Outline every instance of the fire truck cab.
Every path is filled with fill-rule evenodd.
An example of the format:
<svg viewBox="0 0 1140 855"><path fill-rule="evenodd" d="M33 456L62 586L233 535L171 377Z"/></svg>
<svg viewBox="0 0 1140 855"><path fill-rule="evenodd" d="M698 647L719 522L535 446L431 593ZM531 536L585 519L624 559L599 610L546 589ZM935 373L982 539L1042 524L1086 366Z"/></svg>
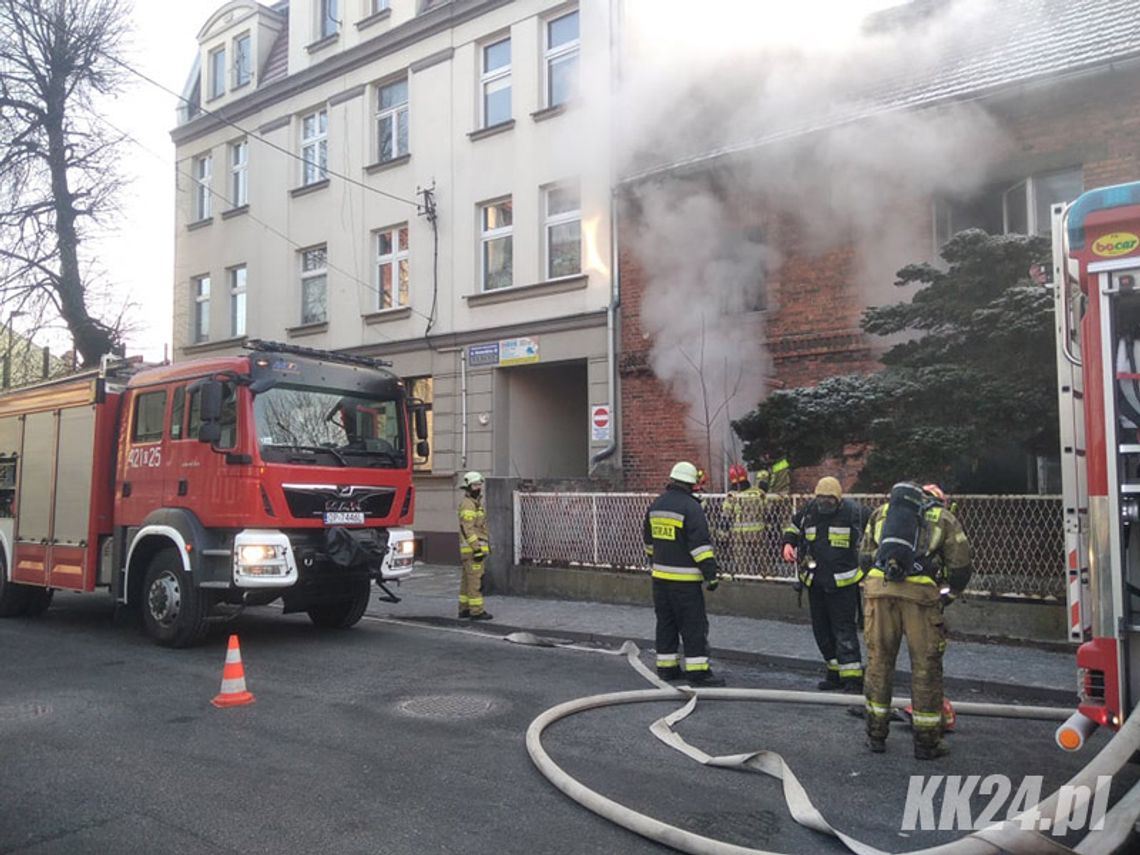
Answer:
<svg viewBox="0 0 1140 855"><path fill-rule="evenodd" d="M1057 342L1064 519L1070 640L1078 644L1079 701L1077 713L1056 732L1062 748L1076 750L1098 724L1118 728L1140 698L1140 292L1140 182L1088 191L1070 205L1056 205L1053 211L1053 275Z"/></svg>
<svg viewBox="0 0 1140 855"><path fill-rule="evenodd" d="M145 630L160 644L185 647L204 638L210 619L281 598L286 612L304 611L320 627L348 627L358 622L367 607L373 581L395 602L385 583L411 572L414 455L427 455L424 410L408 400L402 380L374 360L272 343L250 342L250 353L141 369L120 365L0 396L0 616L37 613L48 606L51 589L109 589L118 602L139 612ZM399 554L388 556L391 530Z"/></svg>

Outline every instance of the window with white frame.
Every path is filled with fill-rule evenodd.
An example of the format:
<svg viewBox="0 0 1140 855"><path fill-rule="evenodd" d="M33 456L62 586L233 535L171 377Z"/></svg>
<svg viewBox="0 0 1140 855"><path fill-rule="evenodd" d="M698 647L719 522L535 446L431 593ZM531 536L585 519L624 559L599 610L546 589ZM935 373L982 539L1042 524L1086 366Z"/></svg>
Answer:
<svg viewBox="0 0 1140 855"><path fill-rule="evenodd" d="M408 80L405 79L379 86L377 93L377 111L376 115L378 148L378 161L382 162L391 160L407 154L409 150L409 133Z"/></svg>
<svg viewBox="0 0 1140 855"><path fill-rule="evenodd" d="M409 305L409 233L407 224L376 231L376 269L377 309L382 310Z"/></svg>
<svg viewBox="0 0 1140 855"><path fill-rule="evenodd" d="M511 286L513 281L512 275L513 253L513 214L512 197L480 205L482 290L489 291Z"/></svg>
<svg viewBox="0 0 1140 855"><path fill-rule="evenodd" d="M1010 233L1048 235L1051 230L1051 209L1053 204L1073 201L1083 192L1083 176L1081 166L1030 175L1025 178L994 184L965 200L936 200L934 218L936 251L956 233L969 228L979 228L992 234Z"/></svg>
<svg viewBox="0 0 1140 855"><path fill-rule="evenodd" d="M369 0L368 10L368 14L377 14L388 9L390 4L390 0Z"/></svg>
<svg viewBox="0 0 1140 855"><path fill-rule="evenodd" d="M546 276L550 279L579 274L581 270L581 211L579 186L576 182L554 185L545 189L544 194Z"/></svg>
<svg viewBox="0 0 1140 855"><path fill-rule="evenodd" d="M212 157L209 153L195 158L193 162L193 171L195 187L194 215L196 220L204 220L211 217L211 191L210 187L212 174Z"/></svg>
<svg viewBox="0 0 1140 855"><path fill-rule="evenodd" d="M208 59L208 85L209 97L213 99L222 96L225 92L226 58L225 46L221 46L210 52Z"/></svg>
<svg viewBox="0 0 1140 855"><path fill-rule="evenodd" d="M579 32L579 12L575 11L547 21L545 28L545 107L554 107L566 103L576 95L578 82Z"/></svg>
<svg viewBox="0 0 1140 855"><path fill-rule="evenodd" d="M301 324L308 324L324 322L328 319L327 302L327 247L322 245L301 251Z"/></svg>
<svg viewBox="0 0 1140 855"><path fill-rule="evenodd" d="M248 153L249 149L248 140L244 139L230 144L230 179L231 203L232 207L237 208L248 204Z"/></svg>
<svg viewBox="0 0 1140 855"><path fill-rule="evenodd" d="M318 7L318 28L319 38L329 37L339 32L340 25L339 14L339 0L319 0Z"/></svg>
<svg viewBox="0 0 1140 855"><path fill-rule="evenodd" d="M328 155L328 119L327 110L322 109L302 117L302 183L306 185L321 181L327 177Z"/></svg>
<svg viewBox="0 0 1140 855"><path fill-rule="evenodd" d="M211 280L209 275L204 275L193 278L192 283L192 294L194 302L192 308L192 338L195 343L206 341L209 337L209 311Z"/></svg>
<svg viewBox="0 0 1140 855"><path fill-rule="evenodd" d="M487 45L482 48L481 85L481 127L489 127L509 121L512 115L511 94L511 42L509 37Z"/></svg>
<svg viewBox="0 0 1140 855"><path fill-rule="evenodd" d="M247 332L247 302L247 269L245 265L229 268L230 312L231 336L244 336Z"/></svg>
<svg viewBox="0 0 1140 855"><path fill-rule="evenodd" d="M237 88L246 85L252 80L251 38L249 33L244 33L234 38L233 49L233 87Z"/></svg>

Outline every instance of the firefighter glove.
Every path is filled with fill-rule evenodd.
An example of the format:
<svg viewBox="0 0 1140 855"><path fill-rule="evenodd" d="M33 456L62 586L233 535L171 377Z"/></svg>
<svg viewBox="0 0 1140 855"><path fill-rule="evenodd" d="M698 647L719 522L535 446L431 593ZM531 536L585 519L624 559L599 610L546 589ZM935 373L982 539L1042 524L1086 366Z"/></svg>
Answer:
<svg viewBox="0 0 1140 855"><path fill-rule="evenodd" d="M718 577L715 577L706 581L706 589L711 592L716 590L719 586L720 581Z"/></svg>
<svg viewBox="0 0 1140 855"><path fill-rule="evenodd" d="M955 602L957 598L955 594L949 591L946 591L940 594L940 605L943 610L954 602Z"/></svg>
<svg viewBox="0 0 1140 855"><path fill-rule="evenodd" d="M797 559L796 550L792 544L784 544L782 555L785 562L792 563L796 563Z"/></svg>

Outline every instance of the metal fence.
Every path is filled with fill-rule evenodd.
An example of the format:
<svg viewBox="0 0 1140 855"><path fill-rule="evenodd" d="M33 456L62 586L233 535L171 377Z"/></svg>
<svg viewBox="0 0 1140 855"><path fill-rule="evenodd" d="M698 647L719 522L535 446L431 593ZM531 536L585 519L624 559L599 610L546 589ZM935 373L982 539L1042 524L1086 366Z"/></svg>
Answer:
<svg viewBox="0 0 1140 855"><path fill-rule="evenodd" d="M974 548L974 573L968 591L978 596L1064 599L1064 548L1061 497L964 495L953 497L957 514ZM654 493L582 493L516 492L514 496L515 518L515 562L600 568L647 572L642 536L643 519ZM731 535L722 493L703 497L721 569L738 577L792 581L795 568L781 560L780 534L790 518L811 496L768 496L764 506L764 532L748 535ZM849 497L872 509L886 501L886 495L859 494Z"/></svg>

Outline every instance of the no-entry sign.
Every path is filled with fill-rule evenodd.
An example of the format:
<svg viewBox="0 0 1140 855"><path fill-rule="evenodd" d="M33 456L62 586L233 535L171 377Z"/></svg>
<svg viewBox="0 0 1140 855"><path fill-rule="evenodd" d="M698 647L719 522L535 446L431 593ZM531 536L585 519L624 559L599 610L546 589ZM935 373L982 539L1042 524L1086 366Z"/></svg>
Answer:
<svg viewBox="0 0 1140 855"><path fill-rule="evenodd" d="M591 441L610 441L612 420L609 404L602 405L592 405L590 415Z"/></svg>

